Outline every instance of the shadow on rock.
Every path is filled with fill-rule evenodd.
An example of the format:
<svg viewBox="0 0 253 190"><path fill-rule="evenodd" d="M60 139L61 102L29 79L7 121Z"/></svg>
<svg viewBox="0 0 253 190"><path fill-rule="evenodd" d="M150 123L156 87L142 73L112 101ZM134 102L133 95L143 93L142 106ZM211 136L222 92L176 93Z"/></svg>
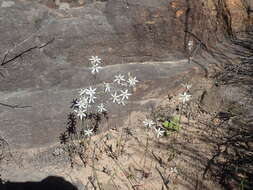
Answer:
<svg viewBox="0 0 253 190"><path fill-rule="evenodd" d="M64 179L65 178L54 176L50 176L39 182L9 182L9 181L3 184L2 182L0 185L0 189L3 190L79 190L74 185Z"/></svg>

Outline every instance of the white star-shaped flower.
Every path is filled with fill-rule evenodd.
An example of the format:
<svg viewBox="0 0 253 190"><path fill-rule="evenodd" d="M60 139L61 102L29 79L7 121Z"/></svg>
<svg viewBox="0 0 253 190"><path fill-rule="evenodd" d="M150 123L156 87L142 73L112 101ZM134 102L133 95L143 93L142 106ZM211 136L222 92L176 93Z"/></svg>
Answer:
<svg viewBox="0 0 253 190"><path fill-rule="evenodd" d="M104 83L105 87L104 91L106 92L110 92L111 91L111 87L109 83Z"/></svg>
<svg viewBox="0 0 253 190"><path fill-rule="evenodd" d="M93 134L93 129L86 129L88 130L84 130L84 134L89 137Z"/></svg>
<svg viewBox="0 0 253 190"><path fill-rule="evenodd" d="M155 130L157 137L158 138L162 136L163 136L163 135L165 131L160 128L156 129L155 127Z"/></svg>
<svg viewBox="0 0 253 190"><path fill-rule="evenodd" d="M104 104L102 102L99 106L97 106L99 114L100 113L108 111L107 110L104 106Z"/></svg>
<svg viewBox="0 0 253 190"><path fill-rule="evenodd" d="M143 122L144 126L147 127L152 128L152 127L155 123L151 120L149 119L145 119Z"/></svg>
<svg viewBox="0 0 253 190"><path fill-rule="evenodd" d="M86 109L88 106L88 98L86 97L82 97L76 102L75 106L76 106L80 109Z"/></svg>
<svg viewBox="0 0 253 190"><path fill-rule="evenodd" d="M91 103L95 103L95 99L97 99L96 96L92 95L91 94L88 98L88 102Z"/></svg>
<svg viewBox="0 0 253 190"><path fill-rule="evenodd" d="M120 99L119 98L119 94L118 96L116 91L114 94L111 94L111 99L113 102L114 103L118 103Z"/></svg>
<svg viewBox="0 0 253 190"><path fill-rule="evenodd" d="M170 170L171 173L173 173L177 174L178 172L177 168L175 167L171 167Z"/></svg>
<svg viewBox="0 0 253 190"><path fill-rule="evenodd" d="M87 88L85 93L90 96L92 96L96 94L96 88L89 87L88 90Z"/></svg>
<svg viewBox="0 0 253 190"><path fill-rule="evenodd" d="M74 110L77 114L77 116L82 120L85 116L86 118L86 115L85 110L79 109L78 110Z"/></svg>
<svg viewBox="0 0 253 190"><path fill-rule="evenodd" d="M183 104L188 101L190 100L191 95L188 95L185 91L182 95L180 92L179 97L179 101L180 99L183 103Z"/></svg>
<svg viewBox="0 0 253 190"><path fill-rule="evenodd" d="M188 48L190 52L193 48L194 43L193 42L191 39L189 42L188 40Z"/></svg>
<svg viewBox="0 0 253 190"><path fill-rule="evenodd" d="M90 60L92 64L99 63L97 64L101 63L101 58L100 58L97 56L90 56L92 57L88 60Z"/></svg>
<svg viewBox="0 0 253 190"><path fill-rule="evenodd" d="M190 84L183 84L181 85L187 89L185 90L188 90L193 86Z"/></svg>
<svg viewBox="0 0 253 190"><path fill-rule="evenodd" d="M100 72L98 71L103 68L96 63L94 63L91 68L91 72L93 75Z"/></svg>
<svg viewBox="0 0 253 190"><path fill-rule="evenodd" d="M119 84L121 84L121 82L125 81L124 76L125 75L118 74L120 75L116 75L114 81L115 82Z"/></svg>
<svg viewBox="0 0 253 190"><path fill-rule="evenodd" d="M122 100L128 99L130 95L133 95L130 93L128 93L128 89L124 90L126 91L121 90L121 94L118 96L120 96Z"/></svg>
<svg viewBox="0 0 253 190"><path fill-rule="evenodd" d="M129 86L135 86L137 82L140 82L135 78L137 77L129 77L128 81L127 81L129 84Z"/></svg>
<svg viewBox="0 0 253 190"><path fill-rule="evenodd" d="M86 90L88 90L83 88L79 90L79 95L81 96L85 94L86 94Z"/></svg>

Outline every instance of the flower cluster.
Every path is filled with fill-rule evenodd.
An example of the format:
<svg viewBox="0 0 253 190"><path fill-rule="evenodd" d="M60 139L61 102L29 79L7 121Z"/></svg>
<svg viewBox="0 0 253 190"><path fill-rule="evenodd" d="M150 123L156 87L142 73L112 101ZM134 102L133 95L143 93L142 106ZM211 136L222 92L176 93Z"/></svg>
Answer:
<svg viewBox="0 0 253 190"><path fill-rule="evenodd" d="M99 73L99 72L102 68L102 67L98 65L101 64L101 58L100 58L97 56L93 56L89 59L92 65L91 70L91 72L94 76L94 74Z"/></svg>
<svg viewBox="0 0 253 190"><path fill-rule="evenodd" d="M165 122L163 124L164 127L162 127L156 124L153 120L149 119L145 119L143 122L143 123L146 128L153 129L157 137L158 138L163 136L165 132L166 126L165 126L166 122L169 124L170 123L167 121ZM179 97L180 102L182 102L182 106L181 109L183 108L184 104L190 100L191 96L192 95L187 94L191 88L193 86L190 84L183 84L181 85L185 88L183 93L181 94L180 92ZM175 124L178 126L180 124L180 122L181 114L178 122L179 124ZM172 121L169 121L172 123L173 123L173 119ZM182 112L181 113L182 115Z"/></svg>
<svg viewBox="0 0 253 190"><path fill-rule="evenodd" d="M76 115L80 120L86 119L90 113L102 114L107 112L107 106L110 102L121 105L126 105L129 98L132 94L131 92L131 88L136 86L139 81L134 77L129 74L127 78L124 74L119 74L114 76L113 80L109 82L104 82L102 88L101 85L96 87L81 88L79 91L79 98L75 102L73 107ZM103 69L100 65L102 61L98 56L93 56L89 59L91 66L90 68L92 76L98 73ZM86 129L84 132L85 136L91 136L94 129Z"/></svg>
<svg viewBox="0 0 253 190"><path fill-rule="evenodd" d="M114 104L115 103L120 104L124 106L125 104L126 106L126 102L132 94L130 93L128 88L133 87L135 87L137 82L139 82L136 78L136 77L129 76L127 80L123 74L119 74L114 77L113 83L114 89L112 93L111 87L110 89L108 82L105 87L105 92L109 92L111 93L110 96L111 96L110 98Z"/></svg>
<svg viewBox="0 0 253 190"><path fill-rule="evenodd" d="M158 138L164 135L165 131L160 127L156 127L155 124L155 122L153 120L149 119L145 119L143 122L144 126L151 129L154 129L155 132L157 137Z"/></svg>

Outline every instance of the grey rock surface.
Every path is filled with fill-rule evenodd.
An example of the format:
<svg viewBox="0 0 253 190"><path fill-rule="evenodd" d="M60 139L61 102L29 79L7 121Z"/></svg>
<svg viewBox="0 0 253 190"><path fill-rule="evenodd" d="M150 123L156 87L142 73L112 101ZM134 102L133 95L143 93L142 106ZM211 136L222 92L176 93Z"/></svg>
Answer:
<svg viewBox="0 0 253 190"><path fill-rule="evenodd" d="M76 4L70 0L70 10L60 10L58 5L53 4L53 1L32 1L26 0L13 2L1 0L0 17L0 53L2 60L0 70L1 74L0 91L0 135L6 139L13 148L30 148L50 145L58 140L58 136L66 128L66 119L69 112L71 102L77 95L78 89L92 85L97 86L101 85L103 81L110 82L115 75L121 73L126 74L130 73L135 75L140 82L133 99L134 109L143 109L150 100L156 100L168 93L168 89L174 89L182 82L191 78L198 74L199 69L195 66L187 63L187 60L183 59L183 34L182 30L183 24L171 18L174 13L167 10L170 0L160 1L146 0L138 1L132 0L100 1ZM89 68L89 58L93 55L99 55L103 60L104 70L94 83ZM18 105L14 109L5 105ZM112 107L113 112L118 112Z"/></svg>
<svg viewBox="0 0 253 190"><path fill-rule="evenodd" d="M0 0L0 65L0 136L8 142L11 152L0 165L2 179L6 180L23 182L28 181L40 181L51 175L60 176L67 175L73 170L62 166L69 166L68 156L60 154L60 150L56 149L60 134L65 131L67 124L67 116L71 110L70 106L73 99L77 97L79 89L91 86L100 89L104 82L112 82L115 75L122 73L126 76L130 73L140 81L134 89L134 95L123 110L114 104L107 104L111 116L111 123L120 126L127 118L130 111L147 112L149 108L156 105L162 100L177 89L182 87L181 83L190 82L195 76L202 75L201 68L193 64L189 64L184 55L184 25L182 21L184 14L176 18L176 8L171 7L171 0L160 1L156 0L91 0L85 1L63 0L65 5L57 3L52 0ZM94 55L101 57L103 68L95 80L89 69L90 65L89 58ZM181 10L185 7L179 4Z"/></svg>
<svg viewBox="0 0 253 190"><path fill-rule="evenodd" d="M189 79L198 73L198 68L191 65L184 61L156 63L139 63L119 65L105 66L99 74L97 80L92 81L92 74L86 69L80 67L72 68L64 67L60 66L47 74L44 79L47 84L47 88L43 89L33 88L18 88L14 91L9 91L1 92L0 97L0 102L5 104L18 105L18 107L14 108L7 107L2 105L0 115L1 121L1 135L6 138L11 145L16 148L28 148L48 145L57 141L60 134L66 128L67 116L70 111L71 101L78 96L78 92L80 88L87 87L91 85L97 88L102 85L100 81L112 82L115 75L121 73L126 75L130 72L140 81L136 88L134 95L131 99L131 108L126 107L122 112L121 117L129 110L132 111L136 110L143 111L147 111L146 106L157 103L159 99L167 95L171 91L176 88L182 83ZM108 111L117 118L118 107L108 103Z"/></svg>

